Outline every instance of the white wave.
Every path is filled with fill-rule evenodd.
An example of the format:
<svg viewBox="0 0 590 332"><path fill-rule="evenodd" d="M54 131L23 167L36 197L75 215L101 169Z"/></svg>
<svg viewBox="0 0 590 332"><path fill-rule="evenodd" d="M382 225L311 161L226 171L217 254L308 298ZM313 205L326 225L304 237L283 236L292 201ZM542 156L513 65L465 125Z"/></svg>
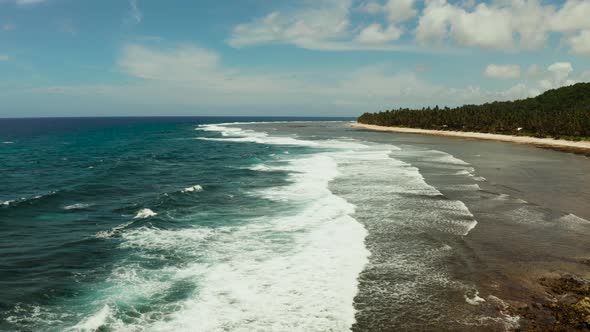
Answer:
<svg viewBox="0 0 590 332"><path fill-rule="evenodd" d="M109 301L128 303L134 300L163 294L178 282L198 282L198 290L194 295L175 304L173 311L160 307L154 310L167 318L156 321L149 319L150 312L131 323L120 321L110 324L115 330L185 331L215 331L226 330L249 331L347 331L354 322L353 299L357 292L357 278L366 263L369 253L364 245L366 229L352 217L355 207L342 198L333 194L327 185L338 176L338 163L333 154L321 153L300 158L290 157L282 168L290 172L292 184L275 188L272 195L280 196L287 204L301 207L297 210L277 209L277 214L255 219L244 225L211 229L202 227L176 230L165 230L149 227L123 231L121 247L132 250L144 258L163 259L180 255L187 258L188 265L167 266L157 271L149 271L133 265L123 265L115 269L110 279L115 287L110 289ZM258 192L257 195L271 195L271 192Z"/></svg>
<svg viewBox="0 0 590 332"><path fill-rule="evenodd" d="M103 308L93 315L83 320L76 325L70 329L71 331L88 332L98 331L99 328L107 323L107 321L111 314L111 309L108 305L104 305Z"/></svg>
<svg viewBox="0 0 590 332"><path fill-rule="evenodd" d="M578 231L586 227L590 227L590 221L572 214L568 214L563 216L558 219L558 223L563 226L570 229L571 230Z"/></svg>
<svg viewBox="0 0 590 332"><path fill-rule="evenodd" d="M452 165L466 166L470 166L470 164L462 160L457 158L450 154L441 151L431 150L427 152L429 152L433 154L433 156L428 160L432 162L445 164Z"/></svg>
<svg viewBox="0 0 590 332"><path fill-rule="evenodd" d="M247 168L254 171L261 171L266 172L273 171L274 169L268 166L261 164L252 166Z"/></svg>
<svg viewBox="0 0 590 332"><path fill-rule="evenodd" d="M587 220L583 218L577 216L573 214L568 214L563 216L558 220L561 222L575 224L590 224L590 221Z"/></svg>
<svg viewBox="0 0 590 332"><path fill-rule="evenodd" d="M14 144L14 142L10 141L5 141L1 143L5 144Z"/></svg>
<svg viewBox="0 0 590 332"><path fill-rule="evenodd" d="M110 238L114 235L118 233L130 225L134 223L132 221L117 226L107 231L101 231L95 234L95 237L105 239Z"/></svg>
<svg viewBox="0 0 590 332"><path fill-rule="evenodd" d="M181 191L182 193L193 192L199 192L204 190L202 186L198 185L193 185L195 186L188 187L184 189Z"/></svg>
<svg viewBox="0 0 590 332"><path fill-rule="evenodd" d="M286 136L272 136L267 134L267 133L250 130L245 130L240 128L219 124L202 125L197 128L198 130L220 132L224 138L220 138L198 137L199 140L215 141L238 142L242 143L246 142L263 144L282 145L307 146L318 146L317 142L302 140Z"/></svg>
<svg viewBox="0 0 590 332"><path fill-rule="evenodd" d="M464 296L466 302L471 305L478 305L481 303L486 301L486 300L480 297L478 291L474 291L476 292L471 297L466 294Z"/></svg>
<svg viewBox="0 0 590 332"><path fill-rule="evenodd" d="M481 186L480 188L479 184L458 184L456 185L451 185L445 186L446 191L447 190L466 191L477 191L481 190Z"/></svg>
<svg viewBox="0 0 590 332"><path fill-rule="evenodd" d="M67 205L69 206L64 206L63 209L67 210L71 210L84 209L89 207L93 205L92 204L84 203L75 203L77 204Z"/></svg>
<svg viewBox="0 0 590 332"><path fill-rule="evenodd" d="M144 208L144 209L139 210L135 216L134 219L143 219L158 215L157 214L157 213L148 208Z"/></svg>
<svg viewBox="0 0 590 332"><path fill-rule="evenodd" d="M295 215L280 216L267 220L259 220L248 227L215 234L219 238L209 250L214 250L210 255L233 258L224 259L213 265L202 275L203 281L199 297L185 302L183 310L173 313L170 321L157 323L149 329L156 331L177 330L187 330L192 326L198 326L202 331L231 330L252 330L343 331L348 329L354 321L352 302L357 290L357 277L364 265L368 254L363 242L366 232L363 227L350 216L354 211L354 206L332 193L326 186L337 174L335 161L331 157L314 155L308 158L291 160L289 167L294 173L294 183L286 188L277 188L275 194L292 203L304 203L306 207ZM292 238L290 244L272 242L273 234ZM190 275L203 271L200 265L181 272ZM263 307L259 303L273 303Z"/></svg>
<svg viewBox="0 0 590 332"><path fill-rule="evenodd" d="M442 195L438 190L427 184L417 168L390 157L391 153L400 150L392 146L371 146L354 142L337 143L316 141L313 146L320 148L316 153L299 157L295 155L281 156L285 163L271 168L289 172L290 185L250 193L296 208L290 209L276 208L276 214L254 219L244 224L217 228L196 227L187 229L165 230L149 227L133 229L120 228L122 242L120 246L141 257L168 263L171 257L184 257L185 264L166 264L158 270L149 270L127 263L115 268L109 280L112 286L109 290L108 303L133 303L155 296L161 297L178 283L191 283L195 289L194 293L170 305L156 308L130 321L117 320L111 324L115 330L184 331L348 331L354 322L353 300L358 290L358 276L368 261L369 253L363 244L368 231L354 218L356 207L347 201L347 195L335 195L329 187L333 182L355 180L356 187L349 189L355 201L374 200L371 205L391 209L397 213L409 203L399 195L411 193L428 200L413 199L413 204L429 207L415 217L398 214L388 222L436 228L457 235L466 235L477 223L465 205L460 201L428 199ZM234 134L265 144L275 144L279 138L219 128L210 125L204 130L221 131L225 139ZM449 283L441 273L430 273L427 277L442 280L440 284ZM152 314L163 318L156 320L150 318Z"/></svg>
<svg viewBox="0 0 590 332"><path fill-rule="evenodd" d="M53 195L57 193L57 191L50 191L46 193L29 197L21 197L20 199L16 199L4 201L0 201L0 205L7 206L15 205L20 203L32 201Z"/></svg>

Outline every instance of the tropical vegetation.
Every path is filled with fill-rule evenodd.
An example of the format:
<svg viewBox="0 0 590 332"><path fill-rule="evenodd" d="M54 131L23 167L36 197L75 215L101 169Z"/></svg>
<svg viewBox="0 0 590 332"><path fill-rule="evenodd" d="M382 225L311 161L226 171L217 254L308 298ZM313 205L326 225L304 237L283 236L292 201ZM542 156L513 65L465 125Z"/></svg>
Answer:
<svg viewBox="0 0 590 332"><path fill-rule="evenodd" d="M466 131L506 134L528 135L540 137L571 138L577 139L590 137L590 83L580 83L548 91L536 97L521 100L487 103L480 105L466 105L453 108L443 107L415 109L402 108L389 110L376 113L365 113L358 118L359 123L367 124L428 129Z"/></svg>

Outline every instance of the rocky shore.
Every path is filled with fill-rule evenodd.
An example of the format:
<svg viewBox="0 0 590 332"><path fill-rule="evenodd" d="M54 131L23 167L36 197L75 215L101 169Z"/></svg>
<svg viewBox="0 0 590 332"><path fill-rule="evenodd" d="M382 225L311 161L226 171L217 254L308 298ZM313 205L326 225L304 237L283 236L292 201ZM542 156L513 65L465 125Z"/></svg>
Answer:
<svg viewBox="0 0 590 332"><path fill-rule="evenodd" d="M557 278L542 278L538 281L544 288L547 295L543 298L533 298L532 303L525 307L516 309L514 313L523 317L526 321L524 328L525 331L590 331L590 281L573 275L564 275Z"/></svg>

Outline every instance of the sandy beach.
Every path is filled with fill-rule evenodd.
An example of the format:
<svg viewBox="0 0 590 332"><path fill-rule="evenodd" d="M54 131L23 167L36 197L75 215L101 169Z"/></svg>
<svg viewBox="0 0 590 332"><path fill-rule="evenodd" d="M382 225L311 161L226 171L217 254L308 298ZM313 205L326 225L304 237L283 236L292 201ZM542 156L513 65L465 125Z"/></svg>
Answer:
<svg viewBox="0 0 590 332"><path fill-rule="evenodd" d="M350 125L356 128L386 132L403 133L432 135L462 138L488 140L514 143L535 145L540 147L588 155L590 152L590 142L586 141L574 141L546 138L539 138L527 136L518 136L495 134L471 132L447 131L410 128L396 127L389 127L373 125L363 124L355 122Z"/></svg>

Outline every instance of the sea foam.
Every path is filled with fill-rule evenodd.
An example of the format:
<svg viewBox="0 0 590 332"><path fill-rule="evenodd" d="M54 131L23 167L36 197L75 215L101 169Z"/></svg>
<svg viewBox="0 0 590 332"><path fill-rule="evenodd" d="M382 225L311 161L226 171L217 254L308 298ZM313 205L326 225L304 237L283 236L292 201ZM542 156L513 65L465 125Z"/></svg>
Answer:
<svg viewBox="0 0 590 332"><path fill-rule="evenodd" d="M158 215L157 214L157 213L148 208L144 208L140 210L139 210L135 216L134 219L143 219Z"/></svg>
<svg viewBox="0 0 590 332"><path fill-rule="evenodd" d="M196 185L185 188L180 192L184 193L193 192L198 192L203 191L203 187L199 185Z"/></svg>

